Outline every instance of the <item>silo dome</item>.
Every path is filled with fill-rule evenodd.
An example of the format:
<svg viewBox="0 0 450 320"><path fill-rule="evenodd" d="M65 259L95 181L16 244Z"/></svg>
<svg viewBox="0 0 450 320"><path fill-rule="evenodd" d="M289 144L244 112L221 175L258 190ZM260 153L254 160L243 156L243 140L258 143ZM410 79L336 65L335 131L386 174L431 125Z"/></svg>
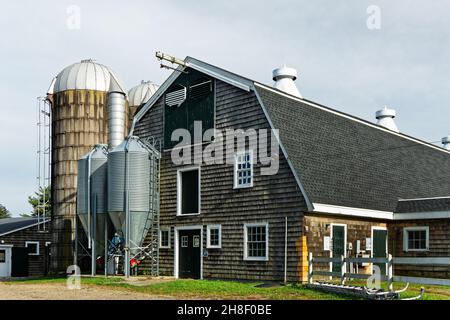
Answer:
<svg viewBox="0 0 450 320"><path fill-rule="evenodd" d="M110 92L120 92L125 93L123 86L115 74L110 68L91 59L87 59L64 68L58 75L52 83L52 87L49 89L49 93L55 93L70 90L92 90Z"/></svg>
<svg viewBox="0 0 450 320"><path fill-rule="evenodd" d="M138 107L147 102L150 98L157 90L160 86L150 81L141 81L141 84L138 85L134 87L128 92L128 96L129 106L132 107Z"/></svg>

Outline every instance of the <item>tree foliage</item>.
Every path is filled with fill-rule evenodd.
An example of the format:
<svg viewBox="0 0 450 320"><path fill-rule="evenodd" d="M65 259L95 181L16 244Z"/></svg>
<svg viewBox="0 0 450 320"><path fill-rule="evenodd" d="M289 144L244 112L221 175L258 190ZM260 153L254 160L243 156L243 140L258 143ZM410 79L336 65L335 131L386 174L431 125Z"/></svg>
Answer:
<svg viewBox="0 0 450 320"><path fill-rule="evenodd" d="M50 187L41 187L38 192L34 192L36 193L32 196L28 196L28 200L29 203L33 208L31 215L31 216L35 217L39 214L46 217L50 217L51 209L51 196Z"/></svg>
<svg viewBox="0 0 450 320"><path fill-rule="evenodd" d="M9 218L11 217L11 215L9 211L6 207L1 204L0 205L0 219Z"/></svg>

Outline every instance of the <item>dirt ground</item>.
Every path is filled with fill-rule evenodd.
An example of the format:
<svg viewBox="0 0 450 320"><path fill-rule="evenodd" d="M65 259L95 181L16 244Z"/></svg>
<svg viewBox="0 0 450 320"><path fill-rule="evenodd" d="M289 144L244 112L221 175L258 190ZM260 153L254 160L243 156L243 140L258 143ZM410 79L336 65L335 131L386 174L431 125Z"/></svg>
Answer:
<svg viewBox="0 0 450 320"><path fill-rule="evenodd" d="M86 300L150 300L173 299L173 297L165 296L159 296L136 292L129 290L120 288L104 287L92 285L81 285L81 289L68 289L65 283L55 283L45 284L41 283L37 284L26 284L22 283L18 284L5 284L0 282L0 300Z"/></svg>

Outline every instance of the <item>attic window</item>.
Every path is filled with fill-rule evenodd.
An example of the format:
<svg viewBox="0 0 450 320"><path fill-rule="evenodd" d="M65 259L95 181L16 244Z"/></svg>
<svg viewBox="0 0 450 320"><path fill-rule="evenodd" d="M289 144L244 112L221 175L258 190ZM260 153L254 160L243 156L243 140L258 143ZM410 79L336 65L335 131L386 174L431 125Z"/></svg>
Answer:
<svg viewBox="0 0 450 320"><path fill-rule="evenodd" d="M251 150L247 152L240 152L235 155L234 182L234 188L244 188L253 186L253 154Z"/></svg>
<svg viewBox="0 0 450 320"><path fill-rule="evenodd" d="M195 84L191 85L189 89L190 99L195 100L200 100L208 96L212 90L212 81L210 80L205 79L201 79Z"/></svg>
<svg viewBox="0 0 450 320"><path fill-rule="evenodd" d="M177 85L173 90L165 94L165 104L171 107L174 106L180 106L186 99L186 87L179 85Z"/></svg>

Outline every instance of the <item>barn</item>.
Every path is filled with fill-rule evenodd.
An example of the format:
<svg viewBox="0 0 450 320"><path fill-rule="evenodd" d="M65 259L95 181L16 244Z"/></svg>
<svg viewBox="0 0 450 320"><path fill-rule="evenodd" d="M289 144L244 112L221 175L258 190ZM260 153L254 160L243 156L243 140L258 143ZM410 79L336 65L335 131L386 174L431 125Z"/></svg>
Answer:
<svg viewBox="0 0 450 320"><path fill-rule="evenodd" d="M306 99L291 88L296 75L290 68L274 70L275 87L271 87L188 56L137 113L130 133L143 139L152 138L161 141L160 193L159 274L178 277L265 280L306 281L308 251L317 256L349 256L385 257L388 253L406 257L412 250L403 250L402 238L422 246L423 227L430 231L425 250L413 254L436 258L448 257L450 226L446 199L450 194L450 151L402 133L389 126L369 122ZM438 207L431 201L414 199L440 198ZM434 277L422 269L420 277ZM449 266L439 272L448 277ZM397 268L398 272L410 272L414 269ZM227 140L229 131L232 139Z"/></svg>
<svg viewBox="0 0 450 320"><path fill-rule="evenodd" d="M5 277L15 277L44 276L49 270L49 253L51 241L51 235L48 229L49 225L49 220L45 220L34 218L6 218L0 220L0 278Z"/></svg>

